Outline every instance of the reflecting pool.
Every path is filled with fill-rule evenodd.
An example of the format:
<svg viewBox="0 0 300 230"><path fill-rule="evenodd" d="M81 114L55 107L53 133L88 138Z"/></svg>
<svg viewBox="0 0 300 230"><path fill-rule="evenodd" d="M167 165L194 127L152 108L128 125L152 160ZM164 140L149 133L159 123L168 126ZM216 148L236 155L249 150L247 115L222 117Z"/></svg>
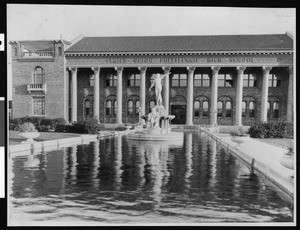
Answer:
<svg viewBox="0 0 300 230"><path fill-rule="evenodd" d="M9 174L9 225L58 225L67 224L72 225L133 224L188 223L192 224L211 223L254 223L293 222L293 216L291 207L257 175L251 174L248 168L234 156L230 154L204 133L198 132L185 132L183 142L141 142L128 140L126 136L111 137L84 144L61 148L58 150L20 156L10 158L11 168Z"/></svg>

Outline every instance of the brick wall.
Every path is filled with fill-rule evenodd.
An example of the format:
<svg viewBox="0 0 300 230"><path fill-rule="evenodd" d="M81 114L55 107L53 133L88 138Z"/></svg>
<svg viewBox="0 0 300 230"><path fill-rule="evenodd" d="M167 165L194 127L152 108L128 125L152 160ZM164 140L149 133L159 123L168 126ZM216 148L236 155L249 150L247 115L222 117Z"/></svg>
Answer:
<svg viewBox="0 0 300 230"><path fill-rule="evenodd" d="M65 118L65 91L64 87L65 81L65 60L64 56L59 56L56 51L56 57L51 59L52 58L42 59L36 58L32 59L26 58L21 58L13 56L12 61L12 86L13 90L12 94L13 106L13 118L28 116L33 116L33 103L32 94L27 92L27 84L33 84L33 72L36 67L39 66L43 68L45 72L45 82L47 85L47 91L45 95L45 117L50 118ZM57 50L58 46L62 46L62 44L60 43L55 45L55 50Z"/></svg>

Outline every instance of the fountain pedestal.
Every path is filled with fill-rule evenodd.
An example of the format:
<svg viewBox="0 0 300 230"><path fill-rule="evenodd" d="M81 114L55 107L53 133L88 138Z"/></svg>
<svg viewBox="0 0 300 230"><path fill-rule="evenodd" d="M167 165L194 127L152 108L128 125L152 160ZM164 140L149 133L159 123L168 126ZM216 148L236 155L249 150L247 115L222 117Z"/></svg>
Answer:
<svg viewBox="0 0 300 230"><path fill-rule="evenodd" d="M137 140L167 141L172 140L176 141L177 140L182 140L183 138L183 133L177 132L171 132L170 121L176 117L173 115L169 115L165 114L165 112L164 107L160 105L161 106L155 106L152 110L152 111L147 117L143 116L143 120L144 118L148 124L148 128L143 130L139 130L132 134L128 134L128 139Z"/></svg>

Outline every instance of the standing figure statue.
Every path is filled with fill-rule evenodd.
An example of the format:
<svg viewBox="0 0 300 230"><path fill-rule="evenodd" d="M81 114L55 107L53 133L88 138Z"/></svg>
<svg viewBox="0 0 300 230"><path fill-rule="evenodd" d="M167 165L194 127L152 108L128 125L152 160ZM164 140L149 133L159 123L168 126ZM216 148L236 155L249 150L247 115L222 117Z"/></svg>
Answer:
<svg viewBox="0 0 300 230"><path fill-rule="evenodd" d="M169 73L163 75L158 73L157 73L154 78L153 82L150 87L149 90L150 91L154 85L155 87L156 103L158 105L162 105L162 98L161 94L162 88L162 84L161 82L163 78L169 74Z"/></svg>

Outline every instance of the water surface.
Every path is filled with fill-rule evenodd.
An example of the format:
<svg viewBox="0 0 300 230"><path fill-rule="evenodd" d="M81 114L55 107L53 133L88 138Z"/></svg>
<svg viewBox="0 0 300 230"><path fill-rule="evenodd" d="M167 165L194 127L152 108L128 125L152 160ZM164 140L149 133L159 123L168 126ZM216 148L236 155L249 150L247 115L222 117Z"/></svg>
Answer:
<svg viewBox="0 0 300 230"><path fill-rule="evenodd" d="M11 158L9 213L9 225L60 225L64 224L73 225L130 224L188 223L192 224L211 223L256 223L293 222L291 209L272 188L265 184L259 176L250 173L248 168L241 162L204 133L196 132L185 132L182 142L140 142L128 140L126 136L120 136L103 139L85 144L62 148L57 151L44 152Z"/></svg>

